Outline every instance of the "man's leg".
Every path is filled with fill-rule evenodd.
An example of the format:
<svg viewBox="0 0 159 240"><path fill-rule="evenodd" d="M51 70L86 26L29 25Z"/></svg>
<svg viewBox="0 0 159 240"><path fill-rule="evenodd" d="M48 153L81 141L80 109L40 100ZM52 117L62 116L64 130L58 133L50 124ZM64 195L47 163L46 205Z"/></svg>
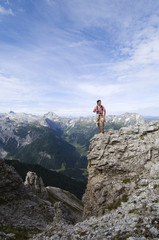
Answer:
<svg viewBox="0 0 159 240"><path fill-rule="evenodd" d="M100 123L98 123L98 133L100 133Z"/></svg>
<svg viewBox="0 0 159 240"><path fill-rule="evenodd" d="M104 118L101 119L102 125L102 133L104 133Z"/></svg>
<svg viewBox="0 0 159 240"><path fill-rule="evenodd" d="M100 115L98 113L96 116L96 122L98 129L98 133L100 133Z"/></svg>
<svg viewBox="0 0 159 240"><path fill-rule="evenodd" d="M104 133L104 122L102 122L102 133Z"/></svg>

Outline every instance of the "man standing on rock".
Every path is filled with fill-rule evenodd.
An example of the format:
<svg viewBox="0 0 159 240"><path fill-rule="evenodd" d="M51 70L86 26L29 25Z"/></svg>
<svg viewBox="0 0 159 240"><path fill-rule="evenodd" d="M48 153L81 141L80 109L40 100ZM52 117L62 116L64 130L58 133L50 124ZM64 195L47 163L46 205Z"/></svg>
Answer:
<svg viewBox="0 0 159 240"><path fill-rule="evenodd" d="M106 111L105 107L101 105L101 100L99 100L97 101L97 105L94 109L93 112L96 112L96 122L98 129L98 133L99 133L101 132L100 129L100 122L102 123L102 133L104 133L104 126ZM104 111L104 116L103 114Z"/></svg>

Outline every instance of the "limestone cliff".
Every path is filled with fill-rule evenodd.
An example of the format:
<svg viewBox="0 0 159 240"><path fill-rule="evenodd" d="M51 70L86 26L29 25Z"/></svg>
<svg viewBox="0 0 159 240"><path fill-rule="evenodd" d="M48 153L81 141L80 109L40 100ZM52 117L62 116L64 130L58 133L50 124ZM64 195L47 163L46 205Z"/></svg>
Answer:
<svg viewBox="0 0 159 240"><path fill-rule="evenodd" d="M143 186L147 186L152 190L153 190L151 194L157 194L157 189L159 177L159 122L152 122L150 123L123 128L118 131L105 131L105 133L96 135L92 138L90 148L88 154L88 166L89 178L86 192L83 198L84 206L84 218L94 215L97 216L108 212L109 210L117 208L122 202L126 202L132 194ZM145 211L144 207L141 211Z"/></svg>
<svg viewBox="0 0 159 240"><path fill-rule="evenodd" d="M89 178L86 192L83 197L84 209L84 216L85 220L74 225L63 224L63 222L51 227L48 231L42 233L35 236L30 240L54 240L71 239L76 240L80 239L87 240L159 240L159 122L152 122L147 124L137 125L116 131L111 130L94 136L91 141L90 148L88 154L88 164ZM64 211L60 210L60 215Z"/></svg>

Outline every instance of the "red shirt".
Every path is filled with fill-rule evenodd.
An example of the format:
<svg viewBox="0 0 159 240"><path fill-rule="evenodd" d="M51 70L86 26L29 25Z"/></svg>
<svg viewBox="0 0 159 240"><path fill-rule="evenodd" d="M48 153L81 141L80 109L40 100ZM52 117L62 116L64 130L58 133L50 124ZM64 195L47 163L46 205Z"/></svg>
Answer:
<svg viewBox="0 0 159 240"><path fill-rule="evenodd" d="M103 104L101 108L101 104L100 106L96 106L93 111L97 110L97 112L95 113L102 114L103 114L103 111L106 112L106 110L104 106L103 107Z"/></svg>

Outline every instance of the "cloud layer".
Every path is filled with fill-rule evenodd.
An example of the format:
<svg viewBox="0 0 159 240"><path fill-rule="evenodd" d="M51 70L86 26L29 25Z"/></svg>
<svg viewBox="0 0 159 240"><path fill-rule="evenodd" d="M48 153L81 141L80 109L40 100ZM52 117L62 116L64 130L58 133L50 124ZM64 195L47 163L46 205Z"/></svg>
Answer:
<svg viewBox="0 0 159 240"><path fill-rule="evenodd" d="M121 113L127 111L138 112L145 115L159 115L159 93L158 95L159 84L159 1L145 0L138 1L124 0L120 1L96 0L63 0L59 1L51 0L28 1L20 0L11 1L0 1L0 86L0 111L5 112L10 110L37 113L44 113L48 111L54 111L60 115L71 115L76 116L83 115L91 115L92 111L97 99L102 99L102 103L107 109L108 114Z"/></svg>

